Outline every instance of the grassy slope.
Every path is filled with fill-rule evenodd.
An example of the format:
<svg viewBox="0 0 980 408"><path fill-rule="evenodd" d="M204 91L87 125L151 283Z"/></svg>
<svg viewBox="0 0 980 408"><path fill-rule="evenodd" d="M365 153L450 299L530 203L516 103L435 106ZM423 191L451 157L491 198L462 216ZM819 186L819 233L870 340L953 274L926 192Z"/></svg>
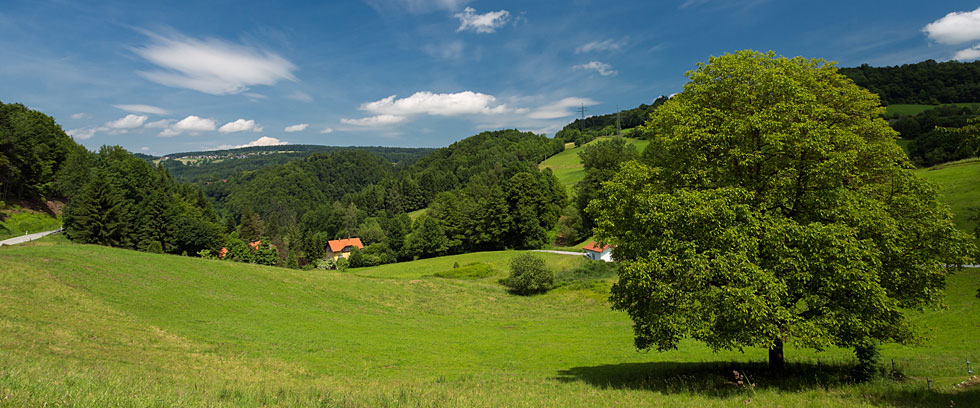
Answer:
<svg viewBox="0 0 980 408"><path fill-rule="evenodd" d="M915 170L918 175L936 184L940 187L944 201L948 203L954 215L954 221L959 228L972 233L977 226L977 222L969 220L971 213L970 209L980 206L980 159L969 159L960 161L941 164L930 168ZM980 246L980 238L975 241Z"/></svg>
<svg viewBox="0 0 980 408"><path fill-rule="evenodd" d="M581 163L578 154L583 148L575 148L574 145L569 145L564 151L549 158L539 164L539 169L551 168L559 180L566 188L570 194L573 186L584 178L585 174ZM645 140L627 138L627 141L637 147L638 152L642 153L643 149L649 144L649 141ZM596 143L601 140L608 139L606 136L602 138L598 138L590 143Z"/></svg>
<svg viewBox="0 0 980 408"><path fill-rule="evenodd" d="M0 240L2 240L30 233L47 231L57 229L61 227L61 220L44 212L36 211L20 208L11 209L0 211Z"/></svg>
<svg viewBox="0 0 980 408"><path fill-rule="evenodd" d="M750 402L754 406L868 406L872 405L967 406L980 399L977 389L956 392L951 385L965 379L964 359L980 360L975 329L980 323L980 302L975 298L980 272L973 270L952 276L947 309L915 316L927 337L921 346L884 345L883 362L893 359L912 379L855 386L841 381L834 364L853 361L849 351L786 350L789 361L803 364L789 380L757 375L765 350L713 353L699 343L684 341L677 351L635 353L628 318L580 291L562 290L535 297L511 296L492 280L458 280L424 277L454 260L434 259L393 267L354 270L350 273L289 270L71 244L56 238L0 251L0 406L78 405L343 406L455 405L470 406L728 406ZM728 384L732 366L749 374L757 386L753 391ZM487 253L455 257L461 264L478 260L500 264L510 253ZM936 393L924 392L923 377L931 376Z"/></svg>

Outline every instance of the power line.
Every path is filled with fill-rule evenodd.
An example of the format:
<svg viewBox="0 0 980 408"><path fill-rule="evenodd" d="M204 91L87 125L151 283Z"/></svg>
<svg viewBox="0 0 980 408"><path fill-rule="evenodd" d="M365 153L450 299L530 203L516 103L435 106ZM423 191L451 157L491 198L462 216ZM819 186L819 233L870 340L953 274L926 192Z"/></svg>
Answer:
<svg viewBox="0 0 980 408"><path fill-rule="evenodd" d="M585 117L585 113L589 110L588 109L584 107L584 103L583 103L580 108L580 109L576 111L581 113L581 117L584 121Z"/></svg>

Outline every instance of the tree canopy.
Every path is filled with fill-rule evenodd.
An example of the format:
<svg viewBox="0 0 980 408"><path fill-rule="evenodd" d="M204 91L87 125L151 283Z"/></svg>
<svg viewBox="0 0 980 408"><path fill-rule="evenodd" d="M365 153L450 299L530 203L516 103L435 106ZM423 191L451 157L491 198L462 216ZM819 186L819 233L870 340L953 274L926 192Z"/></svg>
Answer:
<svg viewBox="0 0 980 408"><path fill-rule="evenodd" d="M862 357L879 341L907 341L914 336L902 310L937 304L941 300L946 276L972 251L967 235L954 228L948 208L939 202L937 189L913 175L908 159L895 142L895 132L884 122L878 96L860 88L824 60L778 57L772 52L741 51L710 59L689 73L684 90L654 112L645 127L652 140L642 162L628 162L587 208L597 218L596 240L617 246L614 255L622 264L619 281L612 288L613 307L627 312L633 320L637 348L673 349L683 337L700 340L716 350L755 346L769 348L771 368L781 369L783 343L819 349L831 346L851 347Z"/></svg>

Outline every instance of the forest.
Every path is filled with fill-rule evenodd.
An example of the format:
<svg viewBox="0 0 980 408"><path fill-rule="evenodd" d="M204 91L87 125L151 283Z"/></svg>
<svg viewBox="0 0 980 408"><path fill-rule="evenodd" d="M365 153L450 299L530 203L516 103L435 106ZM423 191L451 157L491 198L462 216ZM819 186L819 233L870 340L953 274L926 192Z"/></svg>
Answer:
<svg viewBox="0 0 980 408"><path fill-rule="evenodd" d="M884 104L922 104L933 105L963 102L973 102L980 101L980 61L966 62L951 61L941 62L928 60L917 63L883 67L872 67L866 64L851 68L840 68L839 72L850 78L858 85L879 95Z"/></svg>

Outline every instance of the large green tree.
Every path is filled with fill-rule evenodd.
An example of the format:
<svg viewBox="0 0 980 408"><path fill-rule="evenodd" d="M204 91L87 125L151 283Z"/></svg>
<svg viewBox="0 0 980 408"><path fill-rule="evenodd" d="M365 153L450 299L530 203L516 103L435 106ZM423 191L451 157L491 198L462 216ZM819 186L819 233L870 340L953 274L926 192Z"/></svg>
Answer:
<svg viewBox="0 0 980 408"><path fill-rule="evenodd" d="M895 133L882 118L878 98L838 73L834 64L814 59L777 57L771 52L740 51L711 59L689 72L685 89L653 113L644 130L652 136L646 163L628 162L587 208L597 219L596 240L618 246L613 255L622 262L620 276L611 293L613 307L627 312L633 321L637 348L673 349L683 337L702 341L715 350L755 346L769 348L771 369L783 368L783 344L820 349L831 346L854 348L860 359L867 360L878 341L907 341L914 335L903 311L940 303L947 275L971 252L968 236L956 229L935 188L913 174L908 159L895 142Z"/></svg>

